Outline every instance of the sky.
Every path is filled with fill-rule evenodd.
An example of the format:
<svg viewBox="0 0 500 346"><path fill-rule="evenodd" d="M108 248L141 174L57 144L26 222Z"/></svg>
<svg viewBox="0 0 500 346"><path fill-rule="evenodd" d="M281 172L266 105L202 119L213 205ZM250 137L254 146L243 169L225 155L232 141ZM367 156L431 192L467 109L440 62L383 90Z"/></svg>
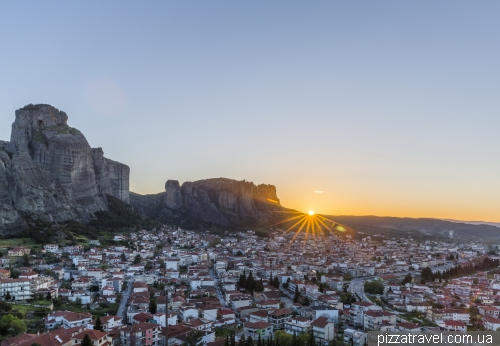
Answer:
<svg viewBox="0 0 500 346"><path fill-rule="evenodd" d="M130 190L141 194L162 192L167 179L186 181L222 177L275 185L282 205L299 210L335 215L368 215L447 218L462 220L500 221L500 29L498 1L271 1L50 1L0 2L0 139L8 141L15 110L29 103L48 103L69 114L69 125L82 131L92 147L102 147L106 156L131 166Z"/></svg>

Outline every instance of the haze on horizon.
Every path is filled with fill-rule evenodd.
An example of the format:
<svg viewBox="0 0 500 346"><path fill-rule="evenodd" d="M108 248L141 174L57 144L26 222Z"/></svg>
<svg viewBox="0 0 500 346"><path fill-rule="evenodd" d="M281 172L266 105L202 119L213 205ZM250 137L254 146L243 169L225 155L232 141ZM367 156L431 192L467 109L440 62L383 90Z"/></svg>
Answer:
<svg viewBox="0 0 500 346"><path fill-rule="evenodd" d="M336 2L324 1L250 2L216 1L207 2L153 1L146 3L124 1L53 3L31 1L2 3L0 14L0 41L2 45L0 96L0 140L9 140L15 110L29 103L48 103L68 113L70 125L82 131L92 147L102 147L106 156L131 166L131 190L140 193L161 193L168 178L184 181L223 177L275 185L282 205L299 210L334 215L367 215L425 217L500 222L500 120L498 96L500 92L500 31L498 17L500 3L493 1L390 2L386 1Z"/></svg>

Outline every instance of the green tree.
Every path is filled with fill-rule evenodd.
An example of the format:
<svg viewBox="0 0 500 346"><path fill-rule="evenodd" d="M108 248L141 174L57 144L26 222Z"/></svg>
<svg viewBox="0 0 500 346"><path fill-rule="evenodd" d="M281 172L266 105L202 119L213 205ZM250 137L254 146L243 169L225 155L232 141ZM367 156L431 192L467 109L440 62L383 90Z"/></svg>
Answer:
<svg viewBox="0 0 500 346"><path fill-rule="evenodd" d="M141 263L142 259L140 255L138 254L137 254L134 259L133 264L135 265Z"/></svg>
<svg viewBox="0 0 500 346"><path fill-rule="evenodd" d="M103 325L101 320L99 316L96 320L96 322L94 326L94 330L98 330L99 331L104 332Z"/></svg>
<svg viewBox="0 0 500 346"><path fill-rule="evenodd" d="M5 296L5 300L7 301L11 299L11 296L9 291L8 290Z"/></svg>
<svg viewBox="0 0 500 346"><path fill-rule="evenodd" d="M278 343L281 345L291 345L292 343L293 338L292 335L282 330L278 330L274 332L274 337L277 343Z"/></svg>
<svg viewBox="0 0 500 346"><path fill-rule="evenodd" d="M236 346L235 335L234 330L231 330L230 337L230 339L229 346Z"/></svg>
<svg viewBox="0 0 500 346"><path fill-rule="evenodd" d="M410 273L408 273L404 278L402 282L401 281L401 285L405 285L407 283L411 283L412 281L412 277Z"/></svg>
<svg viewBox="0 0 500 346"><path fill-rule="evenodd" d="M157 302L156 298L152 298L154 299L150 299L149 310L151 314L155 314L157 311Z"/></svg>
<svg viewBox="0 0 500 346"><path fill-rule="evenodd" d="M246 346L246 341L245 334L243 333L238 343L239 346Z"/></svg>
<svg viewBox="0 0 500 346"><path fill-rule="evenodd" d="M273 280L273 285L275 288L279 288L280 285L279 280L277 276L275 276Z"/></svg>
<svg viewBox="0 0 500 346"><path fill-rule="evenodd" d="M21 259L21 262L23 266L29 266L30 262L30 256L28 254L24 254Z"/></svg>
<svg viewBox="0 0 500 346"><path fill-rule="evenodd" d="M298 301L300 297L299 288L298 290L298 285L295 286L295 291L293 300L295 303L298 302Z"/></svg>
<svg viewBox="0 0 500 346"><path fill-rule="evenodd" d="M245 271L244 273L240 275L239 282L239 287L242 288L246 288L247 284L246 276Z"/></svg>
<svg viewBox="0 0 500 346"><path fill-rule="evenodd" d="M198 330L191 330L187 335L185 341L180 345L183 346L201 346L203 345L202 336L203 338L203 333Z"/></svg>
<svg viewBox="0 0 500 346"><path fill-rule="evenodd" d="M10 314L3 316L0 320L0 333L3 335L15 336L23 333L27 330L25 323L21 320L14 316Z"/></svg>
<svg viewBox="0 0 500 346"><path fill-rule="evenodd" d="M252 337L250 336L249 336L246 341L246 346L254 346L254 342Z"/></svg>
<svg viewBox="0 0 500 346"><path fill-rule="evenodd" d="M53 300L52 299L52 296L50 291L49 291L46 296L46 300L49 301Z"/></svg>
<svg viewBox="0 0 500 346"><path fill-rule="evenodd" d="M88 334L85 334L85 335L82 341L81 346L91 346L93 345L91 340Z"/></svg>

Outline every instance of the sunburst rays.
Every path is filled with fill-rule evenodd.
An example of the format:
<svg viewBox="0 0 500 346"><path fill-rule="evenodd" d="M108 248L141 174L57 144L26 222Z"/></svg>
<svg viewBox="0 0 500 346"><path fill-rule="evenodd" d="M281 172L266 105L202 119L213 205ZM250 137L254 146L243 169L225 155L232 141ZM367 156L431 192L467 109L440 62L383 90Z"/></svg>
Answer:
<svg viewBox="0 0 500 346"><path fill-rule="evenodd" d="M342 225L335 221L329 218L311 211L307 213L304 213L296 211L279 211L279 213L288 214L288 217L270 226L273 227L286 224L288 227L285 231L285 233L294 233L287 247L287 249L296 241L299 236L303 235L303 241L306 242L311 238L316 242L326 239L327 232L331 234L336 232L341 233L349 232L350 233L355 231L352 228Z"/></svg>

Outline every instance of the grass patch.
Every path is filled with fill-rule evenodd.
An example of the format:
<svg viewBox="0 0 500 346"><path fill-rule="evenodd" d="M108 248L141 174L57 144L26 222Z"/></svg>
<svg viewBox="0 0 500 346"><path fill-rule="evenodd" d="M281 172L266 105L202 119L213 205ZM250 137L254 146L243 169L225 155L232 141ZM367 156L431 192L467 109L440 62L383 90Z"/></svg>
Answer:
<svg viewBox="0 0 500 346"><path fill-rule="evenodd" d="M23 317L25 317L27 312L29 311L33 311L34 309L32 306L28 305L24 305L12 304L12 311L10 312L17 312L23 315Z"/></svg>
<svg viewBox="0 0 500 346"><path fill-rule="evenodd" d="M438 325L424 317L425 315L417 313L406 313L404 314L400 314L399 316L409 322L416 323L420 324L421 326L438 327L436 326Z"/></svg>
<svg viewBox="0 0 500 346"><path fill-rule="evenodd" d="M0 248L3 247L16 247L25 246L36 245L34 240L30 238L12 238L8 239L1 239L0 242Z"/></svg>

